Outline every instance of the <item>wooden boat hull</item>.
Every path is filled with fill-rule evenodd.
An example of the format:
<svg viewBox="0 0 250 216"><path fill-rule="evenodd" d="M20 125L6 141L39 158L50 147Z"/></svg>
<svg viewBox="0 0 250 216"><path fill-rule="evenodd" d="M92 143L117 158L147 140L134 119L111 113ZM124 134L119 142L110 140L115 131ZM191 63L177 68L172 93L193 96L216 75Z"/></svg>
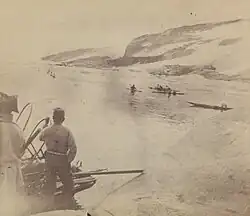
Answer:
<svg viewBox="0 0 250 216"><path fill-rule="evenodd" d="M30 164L22 169L23 175L24 176L25 188L28 195L42 194L44 193L45 173L45 163L38 163L36 164ZM82 173L82 171L73 167L72 168L72 172L74 184L74 188L73 190L74 194L84 190L86 190L90 188L95 185L96 181L96 178L95 178L89 174L85 174L84 176L78 175L76 175ZM61 179L58 179L57 186L57 190L55 194L56 196L60 196L62 193L63 186L60 180Z"/></svg>
<svg viewBox="0 0 250 216"><path fill-rule="evenodd" d="M184 93L178 92L175 93L175 94L171 92L167 91L152 91L152 93L164 94L177 95L184 95Z"/></svg>
<svg viewBox="0 0 250 216"><path fill-rule="evenodd" d="M212 105L203 104L199 103L191 102L188 101L189 104L193 106L190 107L195 107L199 108L210 109L218 110L227 111L233 109L233 108L226 107L226 108L220 106Z"/></svg>

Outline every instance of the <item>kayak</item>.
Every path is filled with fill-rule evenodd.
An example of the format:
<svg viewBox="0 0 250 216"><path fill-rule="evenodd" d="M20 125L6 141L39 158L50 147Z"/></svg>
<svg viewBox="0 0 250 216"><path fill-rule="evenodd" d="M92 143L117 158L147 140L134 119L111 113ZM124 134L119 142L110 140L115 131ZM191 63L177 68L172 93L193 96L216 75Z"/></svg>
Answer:
<svg viewBox="0 0 250 216"><path fill-rule="evenodd" d="M131 93L139 92L143 92L142 91L137 89L132 89L131 91L131 88L126 88L129 90L130 90Z"/></svg>
<svg viewBox="0 0 250 216"><path fill-rule="evenodd" d="M173 92L165 91L152 91L152 93L156 93L165 94L178 95L184 95L184 93L178 92L178 91L174 93Z"/></svg>
<svg viewBox="0 0 250 216"><path fill-rule="evenodd" d="M165 88L153 87L149 87L149 89L159 91L169 91L173 89L170 88Z"/></svg>
<svg viewBox="0 0 250 216"><path fill-rule="evenodd" d="M196 107L200 108L209 109L220 110L225 111L233 109L234 108L225 107L214 105L201 104L201 103L190 102L188 101L189 104L193 106L190 107Z"/></svg>

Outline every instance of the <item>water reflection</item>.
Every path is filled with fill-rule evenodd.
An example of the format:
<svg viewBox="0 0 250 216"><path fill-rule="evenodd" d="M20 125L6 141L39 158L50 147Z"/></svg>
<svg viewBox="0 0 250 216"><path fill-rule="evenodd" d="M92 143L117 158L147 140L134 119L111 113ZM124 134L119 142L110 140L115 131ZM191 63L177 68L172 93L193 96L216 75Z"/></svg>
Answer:
<svg viewBox="0 0 250 216"><path fill-rule="evenodd" d="M143 117L156 118L160 120L168 121L172 123L177 123L175 124L187 122L191 119L184 111L185 107L183 100L180 99L175 96L167 94L154 94L148 93L132 94L129 92L124 92L123 96L121 101L117 100L115 101L116 105L118 103L122 106L118 106L120 110L126 111L134 115ZM128 104L128 109L124 109L125 102Z"/></svg>

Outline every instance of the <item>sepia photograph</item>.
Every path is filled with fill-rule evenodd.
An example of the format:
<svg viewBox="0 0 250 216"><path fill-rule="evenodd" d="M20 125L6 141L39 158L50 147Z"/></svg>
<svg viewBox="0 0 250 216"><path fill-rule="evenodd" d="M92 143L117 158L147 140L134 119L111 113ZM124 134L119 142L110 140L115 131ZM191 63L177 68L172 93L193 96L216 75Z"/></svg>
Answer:
<svg viewBox="0 0 250 216"><path fill-rule="evenodd" d="M31 0L15 1L2 1L0 9L1 32L0 37L0 216L250 216L250 104L249 100L250 93L250 0L233 1L225 0L126 0Z"/></svg>

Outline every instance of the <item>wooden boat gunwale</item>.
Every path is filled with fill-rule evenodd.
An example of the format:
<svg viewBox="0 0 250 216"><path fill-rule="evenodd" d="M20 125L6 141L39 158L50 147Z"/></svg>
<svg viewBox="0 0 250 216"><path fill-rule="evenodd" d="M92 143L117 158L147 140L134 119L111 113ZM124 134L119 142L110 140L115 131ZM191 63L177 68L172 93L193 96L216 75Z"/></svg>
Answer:
<svg viewBox="0 0 250 216"><path fill-rule="evenodd" d="M200 103L193 102L187 101L191 106L192 107L202 108L207 109L222 110L230 110L234 108L228 107L224 107L216 105L211 105Z"/></svg>

